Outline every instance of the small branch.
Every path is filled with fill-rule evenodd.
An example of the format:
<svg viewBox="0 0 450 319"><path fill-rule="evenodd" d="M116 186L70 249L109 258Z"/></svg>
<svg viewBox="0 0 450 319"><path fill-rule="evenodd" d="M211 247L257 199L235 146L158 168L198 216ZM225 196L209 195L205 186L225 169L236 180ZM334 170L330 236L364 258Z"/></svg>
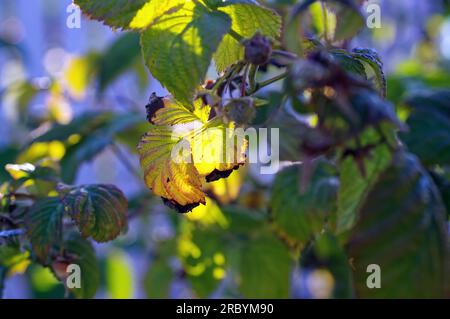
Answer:
<svg viewBox="0 0 450 319"><path fill-rule="evenodd" d="M0 231L0 238L7 238L17 236L19 236L25 233L25 230L23 229L12 229L14 230L10 230Z"/></svg>
<svg viewBox="0 0 450 319"><path fill-rule="evenodd" d="M242 43L245 39L245 38L241 36L241 35L234 31L235 30L229 29L231 30L227 33L237 41L240 43Z"/></svg>
<svg viewBox="0 0 450 319"><path fill-rule="evenodd" d="M245 67L244 72L242 77L241 88L241 96L245 96L246 94L246 85L249 73L250 66L248 63Z"/></svg>
<svg viewBox="0 0 450 319"><path fill-rule="evenodd" d="M232 98L232 91L231 87L230 87L233 81L233 79L235 76L235 75L240 73L243 66L242 64L237 64L237 67L233 69L233 70L228 79L227 80L226 84L225 89L228 89L229 97ZM225 90L224 91L225 93Z"/></svg>
<svg viewBox="0 0 450 319"><path fill-rule="evenodd" d="M141 110L141 106L135 101L125 96L120 95L116 95L115 98L115 99L118 103L119 106L123 107L123 104L125 104L129 105L132 110L135 111L139 111ZM128 108L124 107L126 110L130 110Z"/></svg>
<svg viewBox="0 0 450 319"><path fill-rule="evenodd" d="M5 194L4 197L9 198L22 199L26 199L35 200L36 198L36 196L31 194L21 193L7 193L9 194Z"/></svg>
<svg viewBox="0 0 450 319"><path fill-rule="evenodd" d="M259 90L280 80L284 79L288 74L288 72L285 72L281 74L265 81L261 82L257 84L255 90L249 92L249 95L253 94Z"/></svg>
<svg viewBox="0 0 450 319"><path fill-rule="evenodd" d="M228 68L224 75L217 80L211 90L212 92L216 93L225 80L228 80L230 77L235 71L237 69L240 67L240 63L238 63Z"/></svg>
<svg viewBox="0 0 450 319"><path fill-rule="evenodd" d="M282 50L273 50L272 55L276 55L288 58L294 59L298 59L298 56L295 54L291 52Z"/></svg>
<svg viewBox="0 0 450 319"><path fill-rule="evenodd" d="M112 145L111 143L111 149L116 156L122 163L132 175L134 175L138 180L142 182L142 178L140 173L135 167L129 160L128 158L122 151L114 142Z"/></svg>
<svg viewBox="0 0 450 319"><path fill-rule="evenodd" d="M322 11L323 15L324 27L324 38L327 44L329 43L328 34L328 17L326 5L323 0L321 2Z"/></svg>
<svg viewBox="0 0 450 319"><path fill-rule="evenodd" d="M8 216L3 214L0 214L0 224L2 224L7 226L11 228L17 227L16 223Z"/></svg>
<svg viewBox="0 0 450 319"><path fill-rule="evenodd" d="M253 92L255 91L256 87L256 78L257 72L259 67L255 65L251 65L250 69L249 78L250 91Z"/></svg>

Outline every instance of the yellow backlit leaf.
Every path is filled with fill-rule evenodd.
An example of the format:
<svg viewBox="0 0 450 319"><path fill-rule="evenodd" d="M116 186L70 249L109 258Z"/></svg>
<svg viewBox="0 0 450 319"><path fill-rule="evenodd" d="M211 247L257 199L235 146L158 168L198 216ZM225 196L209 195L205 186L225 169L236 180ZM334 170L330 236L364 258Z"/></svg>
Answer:
<svg viewBox="0 0 450 319"><path fill-rule="evenodd" d="M228 145L233 139L233 137L235 126L232 121L229 125L221 124L207 129L198 134L195 134L191 140L192 153L195 166L201 176L207 176L213 173L220 176L211 176L207 181L214 181L221 177L219 172L226 172L226 177L236 168L240 165L244 164L246 159L245 154L247 147L246 140L243 140L243 145Z"/></svg>
<svg viewBox="0 0 450 319"><path fill-rule="evenodd" d="M172 0L170 1L152 1L148 2L139 10L130 23L129 27L132 29L142 29L147 27L160 19L163 15L173 13L180 9L189 1L183 0Z"/></svg>
<svg viewBox="0 0 450 319"><path fill-rule="evenodd" d="M189 210L201 203L205 204L205 196L201 189L201 182L200 177L193 163L189 163L189 149L184 148L185 141L181 136L173 132L169 127L163 126L159 127L153 127L141 140L138 147L141 164L144 170L145 181L147 185L156 195L160 196L175 206L181 206L180 209L183 213L183 207ZM174 148L179 148L181 152L172 152Z"/></svg>
<svg viewBox="0 0 450 319"><path fill-rule="evenodd" d="M185 216L191 221L198 222L205 225L218 225L223 228L228 228L229 222L218 205L212 200L206 197L206 205L199 206L194 209L189 213Z"/></svg>
<svg viewBox="0 0 450 319"><path fill-rule="evenodd" d="M243 181L245 174L245 170L241 169L239 170L234 170L228 178L220 179L216 181L209 183L208 187L212 192L217 200L222 204L227 204L231 202L237 198L239 194Z"/></svg>
<svg viewBox="0 0 450 319"><path fill-rule="evenodd" d="M239 146L239 143L231 144L234 139L235 127L234 123L226 124L219 118L208 120L210 115L210 106L204 104L198 99L193 106L187 107L170 99L164 99L163 107L153 111L153 114L148 114L155 126L143 137L138 147L146 184L155 194L162 197L166 204L182 213L190 211L201 203L205 205L205 194L202 189L203 180L212 181L229 176L232 171L245 163L247 144L245 140ZM233 151L228 153L229 148Z"/></svg>
<svg viewBox="0 0 450 319"><path fill-rule="evenodd" d="M203 106L203 103L201 99L196 100L194 103L193 112L183 105L172 98L164 98L163 101L164 107L157 110L153 114L149 114L152 123L156 125L172 125L188 123L199 121L198 125L199 124L207 122L209 115L211 109L210 106Z"/></svg>

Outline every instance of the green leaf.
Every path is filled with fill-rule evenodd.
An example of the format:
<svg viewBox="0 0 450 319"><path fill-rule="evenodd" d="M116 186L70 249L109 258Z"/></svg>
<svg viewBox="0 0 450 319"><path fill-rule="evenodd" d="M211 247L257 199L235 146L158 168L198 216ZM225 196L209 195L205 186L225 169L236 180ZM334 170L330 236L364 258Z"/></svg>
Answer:
<svg viewBox="0 0 450 319"><path fill-rule="evenodd" d="M242 249L242 254L240 264L240 279L239 288L245 298L288 298L290 289L289 284L291 271L293 263L291 258L287 249L277 238L270 236L266 236L258 239L248 241Z"/></svg>
<svg viewBox="0 0 450 319"><path fill-rule="evenodd" d="M157 299L162 299L170 297L170 286L174 278L173 271L168 263L166 259L158 259L151 264L149 269L145 276L144 283L144 287L148 298Z"/></svg>
<svg viewBox="0 0 450 319"><path fill-rule="evenodd" d="M97 129L102 126L109 121L114 115L108 112L97 112L89 111L84 113L83 113L75 118L68 124L54 124L48 131L34 139L32 143L56 141L65 141L73 135L81 135L81 136L90 134Z"/></svg>
<svg viewBox="0 0 450 319"><path fill-rule="evenodd" d="M81 238L78 234L71 232L66 239L64 245L67 254L71 256L71 260L70 263L79 265L81 272L81 288L76 288L70 289L76 298L83 299L93 298L95 295L100 285L100 269L94 249L91 243L85 239Z"/></svg>
<svg viewBox="0 0 450 319"><path fill-rule="evenodd" d="M241 206L235 205L229 205L221 207L221 208L225 216L227 217L229 224L227 231L231 232L240 236L252 237L259 233L267 231L269 227L268 223L268 219L266 214L256 211L251 210Z"/></svg>
<svg viewBox="0 0 450 319"><path fill-rule="evenodd" d="M360 30L364 27L365 21L363 16L359 9L354 0L336 0L332 2L327 1L327 5L331 7L330 8L332 12L334 12L337 18L336 21L336 26L334 36L335 41L345 40L351 38L357 35Z"/></svg>
<svg viewBox="0 0 450 319"><path fill-rule="evenodd" d="M78 5L85 14L94 19L102 21L106 24L114 28L122 28L127 29L138 12L149 0L135 0L131 1L127 0L104 0L100 1L94 0L75 0L74 2Z"/></svg>
<svg viewBox="0 0 450 319"><path fill-rule="evenodd" d="M352 275L348 258L345 252L335 237L329 233L323 233L309 247L302 252L300 260L301 267L308 269L321 270L325 269L329 271L333 277L334 285L331 297L336 298L353 298L353 290Z"/></svg>
<svg viewBox="0 0 450 319"><path fill-rule="evenodd" d="M302 244L304 244L318 234L324 228L326 219L335 211L335 204L339 181L335 174L335 169L328 163L324 161L319 161L316 165L313 172L309 171L313 168L305 168L305 165L294 165L285 169L278 174L274 183L270 205L273 221L278 228L292 239ZM309 182L307 175L312 174ZM306 189L301 191L300 186Z"/></svg>
<svg viewBox="0 0 450 319"><path fill-rule="evenodd" d="M362 89L355 90L349 98L353 112L356 117L352 118L354 116L347 116L344 111L343 114L354 130L362 130L368 127L372 126L376 127L388 123L394 124L398 128L403 129L404 125L399 120L394 110L394 106L390 103L382 98L372 90Z"/></svg>
<svg viewBox="0 0 450 319"><path fill-rule="evenodd" d="M28 260L30 255L28 251L22 251L21 247L20 247L19 243L15 243L17 244L5 245L1 245L0 248L0 266L6 267L8 269Z"/></svg>
<svg viewBox="0 0 450 319"><path fill-rule="evenodd" d="M325 1L313 0L305 0L300 2L292 9L291 22L299 16L303 20L307 22L310 21L310 26L317 35L326 38L329 42L330 40L339 41L349 39L357 35L364 25L364 18L354 0L329 0ZM310 18L305 14L310 13Z"/></svg>
<svg viewBox="0 0 450 319"><path fill-rule="evenodd" d="M232 1L236 4L228 4L228 0L219 10L231 17L232 23L232 30L244 38L251 38L258 30L262 34L269 37L276 38L280 35L281 25L281 17L273 11L264 7L258 5L245 3L236 3L240 1ZM232 64L244 58L244 48L241 43L230 35L225 35L214 56L216 67L219 72L224 70Z"/></svg>
<svg viewBox="0 0 450 319"><path fill-rule="evenodd" d="M107 50L102 57L99 64L99 88L100 92L103 92L109 84L113 81L121 74L132 66L134 61L140 56L139 34L135 33L126 33L115 41Z"/></svg>
<svg viewBox="0 0 450 319"><path fill-rule="evenodd" d="M348 246L348 254L354 268L355 285L358 296L364 298L444 298L445 287L447 283L449 250L445 209L435 184L420 164L416 157L408 153L400 152L395 155L389 168L382 173L370 192L359 210L359 218L353 230ZM379 265L381 269L381 289L369 289L365 283L368 277L367 266L373 264Z"/></svg>
<svg viewBox="0 0 450 319"><path fill-rule="evenodd" d="M401 133L400 136L411 152L415 153L425 165L430 166L437 164L450 164L450 90L437 90L433 91L424 91L414 94L405 101L412 109L406 125L409 127L409 132Z"/></svg>
<svg viewBox="0 0 450 319"><path fill-rule="evenodd" d="M10 174L6 171L5 166L10 163L14 162L19 152L19 148L12 145L0 149L0 183L2 183L8 180L10 180Z"/></svg>
<svg viewBox="0 0 450 319"><path fill-rule="evenodd" d="M376 51L372 49L367 49L357 48L352 51L352 56L363 64L365 68L368 79L373 82L374 85L380 93L383 98L386 97L387 91L387 84L386 79L383 68L383 63L380 57Z"/></svg>
<svg viewBox="0 0 450 319"><path fill-rule="evenodd" d="M331 53L334 58L341 67L346 71L355 75L364 78L362 79L367 79L367 77L364 65L359 60L355 58L345 50L333 50Z"/></svg>
<svg viewBox="0 0 450 319"><path fill-rule="evenodd" d="M216 290L226 274L228 262L225 249L226 242L222 237L223 233L212 229L203 228L187 222L182 225L182 234L178 237L177 254L181 261L188 280L191 285L194 292L200 298L207 298Z"/></svg>
<svg viewBox="0 0 450 319"><path fill-rule="evenodd" d="M83 237L91 237L98 242L104 242L109 241L117 237L127 226L127 200L122 192L118 188L113 185L105 185L101 184L95 185L71 186L59 184L58 191L60 198L64 205L65 210L77 224Z"/></svg>
<svg viewBox="0 0 450 319"><path fill-rule="evenodd" d="M368 148L369 153L362 158L357 158L350 156L345 157L340 164L340 186L338 194L338 203L336 231L339 233L349 230L354 224L356 220L359 207L365 199L371 188L377 180L379 175L385 170L390 163L392 158L388 145L384 144L379 145L381 137L372 129L370 129L362 135L360 148ZM365 169L365 176L363 176L361 169Z"/></svg>
<svg viewBox="0 0 450 319"><path fill-rule="evenodd" d="M268 125L270 129L274 128L279 130L280 140L279 151L280 161L289 161L293 162L298 161L301 156L301 144L305 139L310 128L306 122L302 121L298 113L293 108L291 100L287 103L283 103L280 99L275 98L271 102L271 109L274 114L272 117L271 113L266 114L269 118ZM313 140L317 141L316 136Z"/></svg>
<svg viewBox="0 0 450 319"><path fill-rule="evenodd" d="M149 28L142 33L141 44L146 64L153 76L173 94L175 98L181 102L188 104L193 100L196 90L204 79L213 54L225 34L230 30L231 24L230 18L225 13L208 11L204 6L193 2L187 2L184 6L176 12L166 15L157 21Z"/></svg>
<svg viewBox="0 0 450 319"><path fill-rule="evenodd" d="M201 0L204 4L210 8L216 9L218 8L227 6L235 4L246 4L259 5L258 1L256 0L225 0L227 1L219 0Z"/></svg>
<svg viewBox="0 0 450 319"><path fill-rule="evenodd" d="M28 250L24 250L20 247L20 243L17 241L11 244L7 244L3 241L2 245L0 245L0 298L1 300L4 287L4 282L8 276L12 276L18 274L22 274L27 268L30 262L30 254Z"/></svg>
<svg viewBox="0 0 450 319"><path fill-rule="evenodd" d="M61 172L61 178L65 183L72 183L76 176L78 168L83 162L90 160L112 142L114 135L134 124L139 122L142 116L134 114L124 115L118 115L108 112L86 112L77 117L69 123L64 125L56 124L46 132L33 140L27 147L18 159L20 162L27 161L32 162L36 161L35 155L26 153L35 146L41 148L48 149L50 145L40 144L55 141L59 141L64 143L64 157L60 160Z"/></svg>
<svg viewBox="0 0 450 319"><path fill-rule="evenodd" d="M55 245L60 245L62 241L62 221L64 209L58 198L52 197L39 200L40 201L35 202L26 216L25 225L27 235L31 243L32 249L39 261L44 264L48 263L52 247Z"/></svg>
<svg viewBox="0 0 450 319"><path fill-rule="evenodd" d="M114 138L117 134L134 125L141 122L142 118L141 114L132 113L126 114L115 114L107 112L88 112L81 115L68 124L64 125L56 125L47 132L35 139L32 143L41 142L48 142L56 140L65 142L66 146L65 154L60 163L61 167L61 178L66 183L71 183L75 179L78 168L83 162L91 160L113 142ZM75 142L71 141L75 136Z"/></svg>
<svg viewBox="0 0 450 319"><path fill-rule="evenodd" d="M441 173L440 169L434 170L431 174L435 183L439 190L443 201L447 211L447 213L450 218L450 175L448 172L449 169L447 167L447 172L445 175L445 171Z"/></svg>

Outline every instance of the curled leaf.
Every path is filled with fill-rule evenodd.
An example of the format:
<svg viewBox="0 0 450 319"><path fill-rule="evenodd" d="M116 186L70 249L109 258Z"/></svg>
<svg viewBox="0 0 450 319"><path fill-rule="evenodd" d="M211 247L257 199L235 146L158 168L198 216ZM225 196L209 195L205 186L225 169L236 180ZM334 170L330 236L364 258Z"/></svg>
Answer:
<svg viewBox="0 0 450 319"><path fill-rule="evenodd" d="M109 241L117 237L127 226L127 214L128 206L127 201L123 193L116 186L99 184L93 185L73 186L58 184L58 193L66 211L72 218L76 222L83 237L91 237L98 242L104 242Z"/></svg>

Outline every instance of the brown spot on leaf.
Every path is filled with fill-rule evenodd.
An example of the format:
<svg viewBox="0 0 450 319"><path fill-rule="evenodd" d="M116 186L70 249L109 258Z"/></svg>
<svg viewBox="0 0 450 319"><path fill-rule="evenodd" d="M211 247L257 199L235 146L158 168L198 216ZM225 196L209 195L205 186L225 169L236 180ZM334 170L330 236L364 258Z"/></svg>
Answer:
<svg viewBox="0 0 450 319"><path fill-rule="evenodd" d="M147 120L152 124L156 124L153 122L153 118L156 112L160 109L164 108L164 101L162 97L158 97L154 91L150 96L149 103L145 106L147 115Z"/></svg>
<svg viewBox="0 0 450 319"><path fill-rule="evenodd" d="M216 181L222 178L226 178L229 177L232 172L240 166L238 166L230 170L222 171L215 169L208 175L205 178L208 183Z"/></svg>
<svg viewBox="0 0 450 319"><path fill-rule="evenodd" d="M191 211L198 206L199 206L200 203L194 203L186 205L181 205L173 201L162 197L163 203L168 207L177 211L177 213L183 214L187 213Z"/></svg>

